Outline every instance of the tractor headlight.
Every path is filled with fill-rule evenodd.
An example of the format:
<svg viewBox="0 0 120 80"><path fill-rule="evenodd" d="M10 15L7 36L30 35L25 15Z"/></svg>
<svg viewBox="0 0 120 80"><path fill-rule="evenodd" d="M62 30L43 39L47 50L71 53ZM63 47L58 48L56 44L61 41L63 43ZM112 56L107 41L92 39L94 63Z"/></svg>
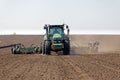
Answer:
<svg viewBox="0 0 120 80"><path fill-rule="evenodd" d="M63 41L59 40L54 40L54 43L61 43Z"/></svg>
<svg viewBox="0 0 120 80"><path fill-rule="evenodd" d="M58 41L58 43L61 43L61 41Z"/></svg>

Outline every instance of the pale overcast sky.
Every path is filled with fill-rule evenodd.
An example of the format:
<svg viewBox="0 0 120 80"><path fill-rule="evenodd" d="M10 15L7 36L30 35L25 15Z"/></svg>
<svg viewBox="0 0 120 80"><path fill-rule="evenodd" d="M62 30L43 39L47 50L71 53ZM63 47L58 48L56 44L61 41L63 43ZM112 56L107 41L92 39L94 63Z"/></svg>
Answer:
<svg viewBox="0 0 120 80"><path fill-rule="evenodd" d="M104 33L115 33L120 34L120 0L0 0L0 34L10 34L14 32L15 32L18 34L37 34L44 33L44 32L43 28L44 24L61 24L65 23L69 25L71 33Z"/></svg>

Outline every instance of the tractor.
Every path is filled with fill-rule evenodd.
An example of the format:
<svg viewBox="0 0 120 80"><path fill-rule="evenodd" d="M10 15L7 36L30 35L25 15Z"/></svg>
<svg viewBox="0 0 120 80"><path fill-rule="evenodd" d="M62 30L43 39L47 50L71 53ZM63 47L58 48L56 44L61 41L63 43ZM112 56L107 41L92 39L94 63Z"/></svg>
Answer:
<svg viewBox="0 0 120 80"><path fill-rule="evenodd" d="M57 53L58 51L62 51L63 53L63 55L69 55L70 53L70 43L69 34L69 30L68 25L64 24L60 25L45 25L44 28L46 31L46 33L45 33L43 42L42 42L40 47L37 49L39 53L46 54L47 55L51 55L51 51L53 51ZM67 32L67 34L65 34L65 29Z"/></svg>

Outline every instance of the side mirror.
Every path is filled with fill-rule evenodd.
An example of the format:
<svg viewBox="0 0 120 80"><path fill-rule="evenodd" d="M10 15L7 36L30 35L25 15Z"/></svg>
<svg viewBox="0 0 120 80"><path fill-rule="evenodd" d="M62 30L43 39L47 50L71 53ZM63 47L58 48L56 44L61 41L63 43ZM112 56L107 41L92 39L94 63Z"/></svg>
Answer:
<svg viewBox="0 0 120 80"><path fill-rule="evenodd" d="M45 24L44 29L47 29L47 25L46 26Z"/></svg>
<svg viewBox="0 0 120 80"><path fill-rule="evenodd" d="M68 25L66 25L67 30L68 29Z"/></svg>

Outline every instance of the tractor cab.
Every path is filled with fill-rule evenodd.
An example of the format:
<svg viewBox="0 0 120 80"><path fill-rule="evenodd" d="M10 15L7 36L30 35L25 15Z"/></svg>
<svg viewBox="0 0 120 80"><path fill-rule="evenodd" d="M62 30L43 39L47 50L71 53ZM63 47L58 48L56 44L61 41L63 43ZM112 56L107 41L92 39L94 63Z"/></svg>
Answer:
<svg viewBox="0 0 120 80"><path fill-rule="evenodd" d="M62 30L64 30L62 26L53 25L55 26L50 26L49 29L49 34L52 35L57 34L61 34L61 35L65 32Z"/></svg>
<svg viewBox="0 0 120 80"><path fill-rule="evenodd" d="M64 37L65 34L64 29L65 31L64 27L66 26L67 32L67 37L69 34L69 29L67 25L63 24L64 25L46 25L45 24L44 29L46 29L46 33L45 37L48 39L52 39L50 38L56 35L58 35Z"/></svg>

